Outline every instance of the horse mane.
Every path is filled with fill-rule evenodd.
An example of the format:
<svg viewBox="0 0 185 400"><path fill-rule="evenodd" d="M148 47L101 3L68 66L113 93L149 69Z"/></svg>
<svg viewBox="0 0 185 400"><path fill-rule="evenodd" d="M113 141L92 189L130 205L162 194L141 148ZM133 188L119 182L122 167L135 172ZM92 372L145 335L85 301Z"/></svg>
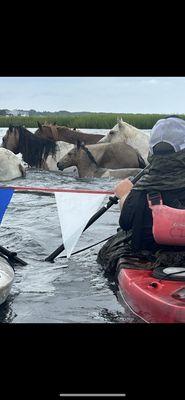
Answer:
<svg viewBox="0 0 185 400"><path fill-rule="evenodd" d="M94 157L87 147L82 143L79 144L78 142L77 146L83 149L86 153L89 159L98 167L98 165Z"/></svg>
<svg viewBox="0 0 185 400"><path fill-rule="evenodd" d="M56 143L48 139L41 138L38 136L36 136L32 133L22 126L17 126L15 127L18 131L19 135L19 152L22 153L23 160L28 163L31 167L35 167L39 168L43 165L42 164L47 158L50 153L53 157L56 153ZM13 129L13 127L9 128Z"/></svg>

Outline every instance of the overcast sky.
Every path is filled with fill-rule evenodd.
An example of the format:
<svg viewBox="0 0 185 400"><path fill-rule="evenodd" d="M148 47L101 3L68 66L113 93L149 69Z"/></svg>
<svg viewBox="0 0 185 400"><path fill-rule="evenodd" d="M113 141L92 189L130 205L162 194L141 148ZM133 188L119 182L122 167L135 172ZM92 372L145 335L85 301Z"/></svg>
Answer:
<svg viewBox="0 0 185 400"><path fill-rule="evenodd" d="M73 112L78 111L103 112L126 113L166 113L170 114L179 113L185 113L185 77L0 77L0 109L22 109L26 110L33 109L37 111L54 111L65 110Z"/></svg>

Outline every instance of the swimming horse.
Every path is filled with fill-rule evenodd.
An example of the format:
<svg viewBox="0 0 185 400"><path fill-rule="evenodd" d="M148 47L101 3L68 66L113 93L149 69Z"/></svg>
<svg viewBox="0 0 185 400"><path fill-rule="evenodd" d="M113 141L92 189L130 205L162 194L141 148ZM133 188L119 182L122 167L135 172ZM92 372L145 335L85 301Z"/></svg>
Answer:
<svg viewBox="0 0 185 400"><path fill-rule="evenodd" d="M77 146L68 152L65 156L61 158L57 164L57 167L62 171L66 168L73 166L77 167L80 178L89 177L109 177L120 178L122 179L131 175L136 175L140 170L146 166L144 161L138 152L130 146L123 142L119 143L99 143L92 145L86 146L78 141Z"/></svg>
<svg viewBox="0 0 185 400"><path fill-rule="evenodd" d="M53 171L58 171L57 164L58 160L74 147L73 145L68 143L62 142L56 142L36 136L32 133L22 126L13 126L11 125L4 136L2 140L2 146L16 154L21 153L23 161L27 163L31 167L35 167L41 169Z"/></svg>
<svg viewBox="0 0 185 400"><path fill-rule="evenodd" d="M38 121L38 129L33 133L37 136L56 141L63 141L68 143L75 144L77 143L77 140L83 141L86 145L90 144L94 144L104 137L104 135L100 134L85 133L79 130L73 129L71 129L65 126L60 126L56 124L50 124L44 123L42 126Z"/></svg>

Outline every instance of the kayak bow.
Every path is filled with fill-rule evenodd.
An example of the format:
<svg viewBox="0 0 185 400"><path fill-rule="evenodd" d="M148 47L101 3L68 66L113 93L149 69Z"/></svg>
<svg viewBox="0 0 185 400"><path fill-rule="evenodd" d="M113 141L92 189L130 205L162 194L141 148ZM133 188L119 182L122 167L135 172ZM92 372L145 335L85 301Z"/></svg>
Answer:
<svg viewBox="0 0 185 400"><path fill-rule="evenodd" d="M161 279L153 278L151 270L139 269L121 268L118 275L118 282L120 293L124 300L134 313L146 322L151 323L185 323L185 281Z"/></svg>
<svg viewBox="0 0 185 400"><path fill-rule="evenodd" d="M5 258L0 256L0 305L5 302L10 292L11 288L14 278L14 271L13 269Z"/></svg>

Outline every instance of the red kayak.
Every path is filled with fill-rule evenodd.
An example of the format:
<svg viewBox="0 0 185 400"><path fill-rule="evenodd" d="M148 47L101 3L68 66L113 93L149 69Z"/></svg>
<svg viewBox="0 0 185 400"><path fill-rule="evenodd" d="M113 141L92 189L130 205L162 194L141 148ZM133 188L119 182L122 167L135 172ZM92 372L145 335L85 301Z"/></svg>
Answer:
<svg viewBox="0 0 185 400"><path fill-rule="evenodd" d="M124 300L134 313L146 322L151 323L185 323L185 281L169 280L157 279L152 276L152 271L144 269L135 269L121 268L118 275L118 281L120 293Z"/></svg>

